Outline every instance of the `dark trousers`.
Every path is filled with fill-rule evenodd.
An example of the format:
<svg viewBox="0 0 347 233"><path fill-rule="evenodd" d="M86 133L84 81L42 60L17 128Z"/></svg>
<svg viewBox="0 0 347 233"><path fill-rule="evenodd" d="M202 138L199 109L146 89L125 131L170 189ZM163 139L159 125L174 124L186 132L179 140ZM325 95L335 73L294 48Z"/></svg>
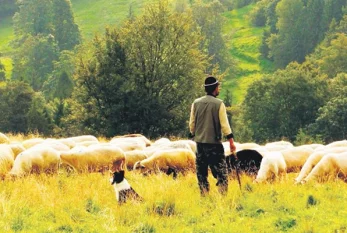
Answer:
<svg viewBox="0 0 347 233"><path fill-rule="evenodd" d="M226 195L228 188L228 180L226 159L225 158L223 145L219 144L197 143L196 167L197 171L197 177L201 195L205 195L209 191L208 172L208 167L210 167L213 177L217 179L217 184L219 192Z"/></svg>

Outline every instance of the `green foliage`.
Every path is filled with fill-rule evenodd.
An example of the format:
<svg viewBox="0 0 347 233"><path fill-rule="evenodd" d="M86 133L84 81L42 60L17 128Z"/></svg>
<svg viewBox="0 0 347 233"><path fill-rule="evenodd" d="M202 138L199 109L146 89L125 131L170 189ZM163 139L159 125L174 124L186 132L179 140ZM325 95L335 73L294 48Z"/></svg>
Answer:
<svg viewBox="0 0 347 233"><path fill-rule="evenodd" d="M78 26L74 21L74 18L71 6L70 0L52 0L53 15L54 35L60 50L72 50L77 45L81 43L81 37Z"/></svg>
<svg viewBox="0 0 347 233"><path fill-rule="evenodd" d="M207 71L208 73L212 73L214 66L218 65L221 69L223 73L227 68L231 68L233 66L233 62L227 52L225 41L222 34L222 27L224 22L221 14L224 10L223 5L218 1L213 1L209 3L204 3L199 1L195 3L192 7L193 16L194 20L197 24L201 31L203 38L199 40L200 42L200 50L205 51L210 58L210 66Z"/></svg>
<svg viewBox="0 0 347 233"><path fill-rule="evenodd" d="M267 21L266 10L265 6L264 6L260 4L259 3L262 3L263 2L258 2L257 6L255 7L254 7L250 13L250 20L251 24L257 27L261 27L265 26Z"/></svg>
<svg viewBox="0 0 347 233"><path fill-rule="evenodd" d="M307 203L306 206L307 208L318 204L318 200L312 195L309 195L307 199Z"/></svg>
<svg viewBox="0 0 347 233"><path fill-rule="evenodd" d="M53 64L58 58L58 49L54 40L51 36L46 36L43 34L36 36L30 36L26 38L22 45L17 51L14 57L13 61L14 65L13 70L13 80L23 80L27 82L32 86L34 90L41 90L44 83L54 68Z"/></svg>
<svg viewBox="0 0 347 233"><path fill-rule="evenodd" d="M346 106L347 102L346 90L347 91L347 74L340 74L335 78L330 81L329 88L330 97L324 106L321 107L318 111L318 116L316 120L310 127L313 134L317 134L322 135L323 140L326 142L331 142L335 140L342 140L346 138L347 130L347 116L346 118L347 110Z"/></svg>
<svg viewBox="0 0 347 233"><path fill-rule="evenodd" d="M5 71L5 67L1 61L0 59L0 81L5 81L6 79Z"/></svg>
<svg viewBox="0 0 347 233"><path fill-rule="evenodd" d="M347 72L347 63L345 57L346 59L347 53L347 36L344 34L337 34L337 38L332 40L330 44L330 46L328 46L322 51L321 56L321 61L319 62L321 66L322 71L328 75L330 77L334 77L338 74L342 72Z"/></svg>
<svg viewBox="0 0 347 233"><path fill-rule="evenodd" d="M31 87L27 84L23 82L10 82L4 87L0 87L0 97L1 101L0 108L2 113L1 122L1 131L6 132L14 132L18 133L21 132L23 133L28 132L28 122L26 114L29 111L34 94L34 92Z"/></svg>
<svg viewBox="0 0 347 233"><path fill-rule="evenodd" d="M16 0L0 0L0 18L2 18L7 16L11 16L16 12L17 8L16 4Z"/></svg>
<svg viewBox="0 0 347 233"><path fill-rule="evenodd" d="M37 132L46 136L51 134L53 129L53 125L51 113L47 106L46 101L42 93L35 93L32 99L31 104L27 113L28 129L28 131L35 132Z"/></svg>
<svg viewBox="0 0 347 233"><path fill-rule="evenodd" d="M307 126L314 121L318 108L324 105L327 94L327 85L324 79L319 78L318 74L313 71L310 66L304 67L300 67L300 65L293 63L284 70L277 71L274 75L265 77L262 79L253 83L248 90L245 100L243 104L245 109L244 116L245 120L250 123L250 127L254 134L254 140L261 142L279 140L284 137L290 140L294 140L300 128Z"/></svg>
<svg viewBox="0 0 347 233"><path fill-rule="evenodd" d="M69 0L36 0L32 1L19 1L19 12L16 13L13 19L14 25L15 38L11 43L16 50L13 59L14 66L13 71L13 79L23 80L29 83L36 90L42 90L43 85L52 73L54 68L53 64L57 61L61 50L72 50L76 45L80 43L80 36L78 28L74 21L73 15L71 9L71 5ZM61 78L63 74L60 69L55 75Z"/></svg>

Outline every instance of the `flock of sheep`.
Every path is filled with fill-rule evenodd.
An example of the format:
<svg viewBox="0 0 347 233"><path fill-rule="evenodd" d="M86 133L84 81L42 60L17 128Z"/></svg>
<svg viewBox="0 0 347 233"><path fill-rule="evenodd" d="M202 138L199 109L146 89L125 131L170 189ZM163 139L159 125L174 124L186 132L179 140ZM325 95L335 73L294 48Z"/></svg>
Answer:
<svg viewBox="0 0 347 233"><path fill-rule="evenodd" d="M190 140L180 140L172 141L166 138L162 138L153 142L139 134L133 134L115 137L107 142L100 142L95 136L85 135L67 138L51 139L35 138L13 143L5 134L0 133L0 178L5 179L12 179L34 173L45 173L50 174L58 173L59 169L73 170L77 172L98 172L128 170L139 170L142 174L161 172L172 174L176 177L178 173L195 172L195 163L196 143ZM343 140L326 145L316 144L304 145L295 147L290 142L280 141L259 145L255 143L236 143L237 151L236 155L241 151L254 151L262 156L254 182L259 183L283 178L289 172L300 172L294 181L298 183L305 183L312 180L319 181L325 181L338 176L342 178L347 174L347 141ZM232 156L229 149L229 142L223 143L226 156Z"/></svg>

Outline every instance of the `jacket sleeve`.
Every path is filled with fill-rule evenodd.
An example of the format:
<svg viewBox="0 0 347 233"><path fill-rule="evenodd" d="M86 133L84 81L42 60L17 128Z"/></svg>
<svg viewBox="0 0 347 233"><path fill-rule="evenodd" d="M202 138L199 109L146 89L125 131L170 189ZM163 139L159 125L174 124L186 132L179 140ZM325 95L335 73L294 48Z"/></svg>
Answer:
<svg viewBox="0 0 347 233"><path fill-rule="evenodd" d="M225 135L227 139L233 138L233 134L227 117L226 108L223 102L222 102L219 109L219 115L221 127L223 135Z"/></svg>
<svg viewBox="0 0 347 233"><path fill-rule="evenodd" d="M194 102L191 106L191 110L190 115L189 125L190 135L193 137L195 133L195 121L194 106Z"/></svg>

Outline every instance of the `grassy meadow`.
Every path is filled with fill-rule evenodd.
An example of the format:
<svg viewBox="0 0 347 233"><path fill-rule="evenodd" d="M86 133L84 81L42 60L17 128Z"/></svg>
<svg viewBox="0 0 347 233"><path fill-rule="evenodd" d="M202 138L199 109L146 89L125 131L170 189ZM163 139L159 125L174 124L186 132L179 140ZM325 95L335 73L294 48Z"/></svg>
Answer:
<svg viewBox="0 0 347 233"><path fill-rule="evenodd" d="M235 232L299 232L303 233L324 232L346 232L347 226L347 199L346 184L339 180L322 183L313 183L305 185L294 185L293 180L297 174L291 173L283 180L272 183L260 184L252 184L252 178L245 175L241 175L242 187L241 192L235 178L231 176L229 182L229 190L227 196L220 196L215 185L216 181L210 173L209 179L211 186L210 194L205 197L200 197L195 173L189 173L185 176L179 175L176 180L164 174L156 174L145 176L133 171L126 171L126 177L133 188L144 198L144 202L129 201L123 205L118 205L113 188L109 182L109 174L92 173L88 174L67 173L61 169L57 175L32 175L13 181L6 180L1 182L0 191L0 226L1 232L33 232L37 233L60 232L124 232L145 233L178 232L182 233ZM39 136L10 135L11 142ZM100 137L99 141L107 140Z"/></svg>
<svg viewBox="0 0 347 233"><path fill-rule="evenodd" d="M262 35L264 28L262 27L254 27L252 26L248 17L251 11L254 7L254 3L242 8L226 12L224 15L226 21L223 28L223 32L226 39L228 49L231 56L236 62L236 70L230 70L230 77L224 80L222 88L225 89L230 89L233 96L233 102L237 104L242 102L248 87L253 81L261 77L265 73L273 72L273 66L271 62L261 57L259 50L261 43Z"/></svg>

